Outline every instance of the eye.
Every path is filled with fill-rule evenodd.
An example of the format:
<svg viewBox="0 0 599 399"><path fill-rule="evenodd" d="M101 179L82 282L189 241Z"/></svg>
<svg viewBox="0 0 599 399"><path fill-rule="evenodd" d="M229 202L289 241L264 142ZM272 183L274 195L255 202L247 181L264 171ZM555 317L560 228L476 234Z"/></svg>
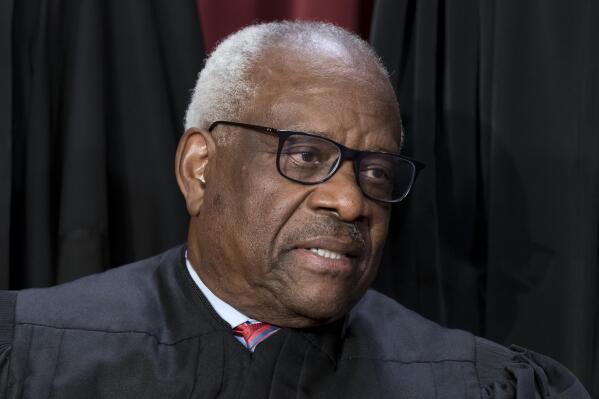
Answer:
<svg viewBox="0 0 599 399"><path fill-rule="evenodd" d="M361 171L361 175L366 178L373 180L386 181L391 180L391 174L389 169L387 168L371 165Z"/></svg>
<svg viewBox="0 0 599 399"><path fill-rule="evenodd" d="M321 164L323 161L321 152L318 148L305 146L297 147L291 147L287 149L286 154L290 157L292 161L298 165L311 165L315 166Z"/></svg>
<svg viewBox="0 0 599 399"><path fill-rule="evenodd" d="M301 159L302 161L307 162L314 162L316 158L316 154L315 154L312 152L306 151L304 151L300 153Z"/></svg>

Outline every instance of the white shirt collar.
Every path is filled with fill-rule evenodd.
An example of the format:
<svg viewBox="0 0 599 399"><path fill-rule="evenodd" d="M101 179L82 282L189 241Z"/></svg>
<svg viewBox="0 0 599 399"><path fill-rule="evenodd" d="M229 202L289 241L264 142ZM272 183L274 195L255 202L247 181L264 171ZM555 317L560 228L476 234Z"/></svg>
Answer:
<svg viewBox="0 0 599 399"><path fill-rule="evenodd" d="M245 322L255 323L255 321L237 310L230 305L219 298L205 285L196 272L187 257L187 251L185 254L187 269L193 280L206 298L217 314L233 328Z"/></svg>

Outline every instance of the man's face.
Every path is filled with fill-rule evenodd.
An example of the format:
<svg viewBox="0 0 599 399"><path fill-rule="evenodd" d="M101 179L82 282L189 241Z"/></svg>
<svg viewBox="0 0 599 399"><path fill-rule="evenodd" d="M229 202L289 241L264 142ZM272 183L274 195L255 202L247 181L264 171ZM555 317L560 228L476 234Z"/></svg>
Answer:
<svg viewBox="0 0 599 399"><path fill-rule="evenodd" d="M234 135L233 144L217 147L216 155L206 167L206 186L202 207L198 216L192 223L194 242L189 242L192 259L201 277L217 295L251 317L282 326L301 327L327 323L344 315L364 293L375 276L388 227L390 206L365 198L357 184L351 161L346 161L330 180L316 185L303 185L289 180L279 174L275 167L278 138L245 129L220 125L217 129L226 129L217 134ZM253 105L240 122L319 134L353 149L399 152L399 117L392 91L376 89L366 81L358 83L350 75L345 77L313 76L301 70L274 72L284 76L282 80L271 77L273 83L262 87L256 95Z"/></svg>

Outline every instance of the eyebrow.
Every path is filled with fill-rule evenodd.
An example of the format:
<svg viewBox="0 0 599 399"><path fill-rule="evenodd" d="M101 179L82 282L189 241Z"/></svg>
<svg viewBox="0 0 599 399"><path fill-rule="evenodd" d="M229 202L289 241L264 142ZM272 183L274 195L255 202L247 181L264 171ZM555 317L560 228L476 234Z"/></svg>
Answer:
<svg viewBox="0 0 599 399"><path fill-rule="evenodd" d="M292 131L302 133L307 133L321 136L332 140L333 139L331 133L327 131L323 131L315 130L309 128L305 125L300 124L296 124L289 127L282 128L277 130Z"/></svg>

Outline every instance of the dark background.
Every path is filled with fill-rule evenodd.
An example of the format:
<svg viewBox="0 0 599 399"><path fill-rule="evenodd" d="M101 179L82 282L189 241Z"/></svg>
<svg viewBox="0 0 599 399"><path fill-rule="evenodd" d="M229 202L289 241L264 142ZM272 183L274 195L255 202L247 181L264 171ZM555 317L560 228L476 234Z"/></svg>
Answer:
<svg viewBox="0 0 599 399"><path fill-rule="evenodd" d="M591 0L554 1L512 0L383 0L289 1L271 0L129 0L7 0L0 3L0 288L16 289L51 285L157 253L186 239L187 215L173 175L174 150L182 130L182 117L204 56L225 35L251 22L288 18L329 20L358 33L371 42L391 72L407 131L406 154L427 163L411 198L394 209L389 241L376 287L411 308L447 326L466 329L505 344L515 343L555 357L574 371L594 396L599 396L599 82L599 5Z"/></svg>

